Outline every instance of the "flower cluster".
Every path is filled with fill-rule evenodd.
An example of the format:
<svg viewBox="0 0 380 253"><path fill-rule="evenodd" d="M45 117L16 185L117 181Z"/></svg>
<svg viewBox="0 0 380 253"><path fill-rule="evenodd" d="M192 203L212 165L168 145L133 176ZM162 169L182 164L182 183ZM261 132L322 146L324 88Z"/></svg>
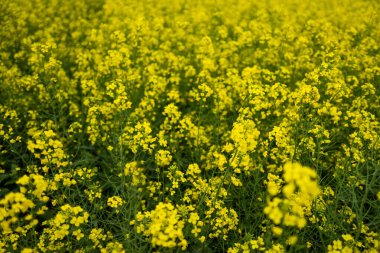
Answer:
<svg viewBox="0 0 380 253"><path fill-rule="evenodd" d="M166 204L161 202L151 211L147 211L143 213L139 213L136 218L138 223L142 223L137 226L137 230L147 236L151 238L151 242L153 246L160 246L170 248L176 247L178 244L184 251L187 247L187 242L184 238L183 231L184 225L184 221L179 219L179 215L177 210L172 204L168 203Z"/></svg>
<svg viewBox="0 0 380 253"><path fill-rule="evenodd" d="M273 221L277 225L283 224L285 226L294 226L300 229L305 227L306 223L306 219L305 216L311 214L311 208L313 201L320 193L320 188L316 180L317 175L315 171L307 167L304 167L298 163L291 163L289 162L284 165L283 172L283 180L281 180L285 184L278 183L280 180L278 177L274 177L269 174L268 181L268 192L272 196L264 210L264 213L268 215L269 219ZM281 235L283 229L275 227L274 233ZM282 193L283 197L279 197L280 193Z"/></svg>

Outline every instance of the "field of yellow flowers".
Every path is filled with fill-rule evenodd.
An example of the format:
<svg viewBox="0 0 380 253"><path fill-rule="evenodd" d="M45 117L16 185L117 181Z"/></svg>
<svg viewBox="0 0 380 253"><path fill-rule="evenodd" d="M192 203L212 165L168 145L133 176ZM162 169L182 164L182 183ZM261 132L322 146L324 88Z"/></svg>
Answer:
<svg viewBox="0 0 380 253"><path fill-rule="evenodd" d="M201 253L224 252L328 252L333 253L380 252L380 2L376 0L190 0L0 0L0 252L142 252L190 252Z"/></svg>

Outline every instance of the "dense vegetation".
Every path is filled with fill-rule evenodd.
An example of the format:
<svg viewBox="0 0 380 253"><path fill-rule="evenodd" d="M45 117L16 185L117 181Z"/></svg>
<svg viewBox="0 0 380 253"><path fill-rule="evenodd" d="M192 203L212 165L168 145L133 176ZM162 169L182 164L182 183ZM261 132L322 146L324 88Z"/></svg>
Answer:
<svg viewBox="0 0 380 253"><path fill-rule="evenodd" d="M0 252L268 252L380 252L380 2L375 0L317 0L262 1L228 0L138 0L0 0Z"/></svg>

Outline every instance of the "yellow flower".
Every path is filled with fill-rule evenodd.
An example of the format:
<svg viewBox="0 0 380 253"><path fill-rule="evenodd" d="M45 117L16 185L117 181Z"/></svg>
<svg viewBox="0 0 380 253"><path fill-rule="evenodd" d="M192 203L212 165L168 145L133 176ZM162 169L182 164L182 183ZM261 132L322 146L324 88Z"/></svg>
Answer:
<svg viewBox="0 0 380 253"><path fill-rule="evenodd" d="M84 237L84 234L82 233L80 229L76 230L71 234L76 237L77 240L79 240Z"/></svg>
<svg viewBox="0 0 380 253"><path fill-rule="evenodd" d="M118 208L120 208L125 202L121 197L117 196L111 196L113 197L109 197L107 201L107 205L113 208L115 208L117 213L119 212Z"/></svg>
<svg viewBox="0 0 380 253"><path fill-rule="evenodd" d="M351 236L353 235L348 234L344 234L343 236L342 234L342 238L346 241L352 241L355 239Z"/></svg>
<svg viewBox="0 0 380 253"><path fill-rule="evenodd" d="M283 229L280 227L274 226L276 227L272 227L272 231L275 236L279 236L283 233Z"/></svg>
<svg viewBox="0 0 380 253"><path fill-rule="evenodd" d="M242 154L252 151L254 151L257 145L257 140L260 134L260 133L256 128L256 124L251 120L241 120L234 123L233 128L231 132L231 139L234 141L237 151Z"/></svg>
<svg viewBox="0 0 380 253"><path fill-rule="evenodd" d="M23 248L21 251L21 253L31 253L35 252L33 249L29 248Z"/></svg>
<svg viewBox="0 0 380 253"><path fill-rule="evenodd" d="M172 157L169 151L165 150L159 150L156 154L155 158L157 166L168 166L172 160Z"/></svg>
<svg viewBox="0 0 380 253"><path fill-rule="evenodd" d="M298 239L299 238L295 235L291 235L293 236L289 236L286 241L287 244L290 245L295 245Z"/></svg>
<svg viewBox="0 0 380 253"><path fill-rule="evenodd" d="M180 246L184 251L187 247L187 242L184 237L183 232L184 225L184 221L180 220L177 209L173 205L169 203L164 203L160 202L155 209L149 212L145 212L138 220L142 221L145 217L148 221L147 225L142 224L137 226L138 232L142 232L147 236L151 237L151 241L154 246L159 246L171 248L178 246Z"/></svg>

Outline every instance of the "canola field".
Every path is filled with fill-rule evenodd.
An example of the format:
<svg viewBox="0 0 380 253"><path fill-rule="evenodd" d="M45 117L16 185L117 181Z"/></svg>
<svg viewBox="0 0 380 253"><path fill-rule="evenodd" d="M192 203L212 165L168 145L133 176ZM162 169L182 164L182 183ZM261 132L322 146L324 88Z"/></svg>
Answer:
<svg viewBox="0 0 380 253"><path fill-rule="evenodd" d="M380 253L380 2L376 0L190 0L0 0L0 252L138 252L180 252L213 253L285 252Z"/></svg>

